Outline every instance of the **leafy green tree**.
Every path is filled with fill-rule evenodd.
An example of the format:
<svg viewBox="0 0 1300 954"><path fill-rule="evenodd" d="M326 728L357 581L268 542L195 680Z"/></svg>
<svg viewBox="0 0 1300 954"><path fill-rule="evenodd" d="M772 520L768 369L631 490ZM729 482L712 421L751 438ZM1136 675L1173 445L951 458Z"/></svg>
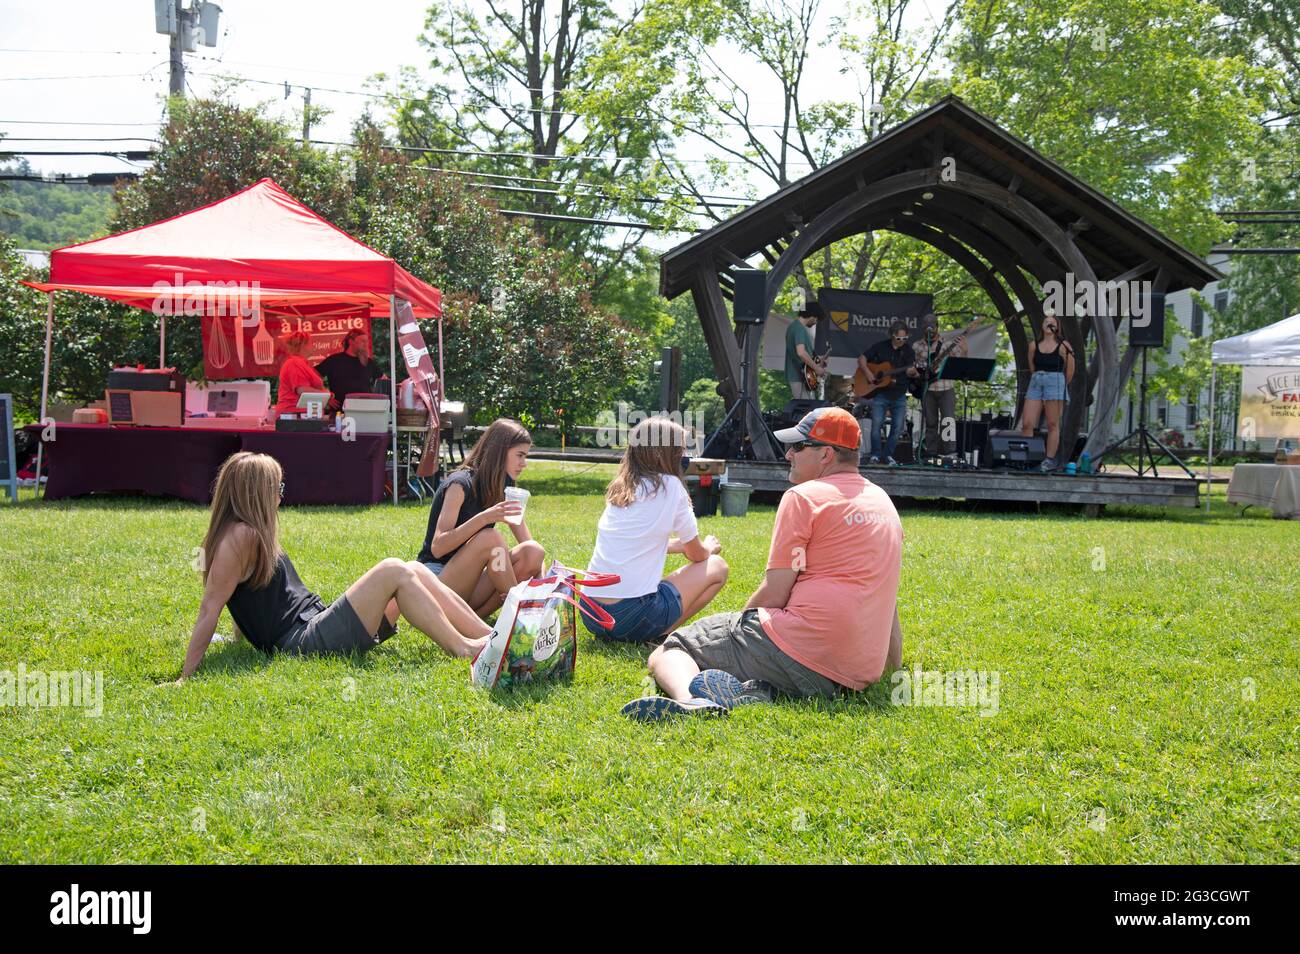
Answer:
<svg viewBox="0 0 1300 954"><path fill-rule="evenodd" d="M644 264L637 254L645 232L577 220L616 217L665 226L683 218L683 208L659 194L667 181L651 162L654 148L670 148L669 133L646 108L650 99L672 80L676 67L670 51L643 43L637 28L655 15L654 4L641 0L621 11L605 0L525 0L515 8L493 1L441 0L430 5L421 42L429 52L434 81L425 84L414 69L399 74L400 95L393 99L400 145L431 150L421 161L428 166L487 174L474 184L516 210L539 214L532 225L548 245L563 252L603 304L620 302L626 319L654 318L645 294L633 309L616 289Z"/></svg>

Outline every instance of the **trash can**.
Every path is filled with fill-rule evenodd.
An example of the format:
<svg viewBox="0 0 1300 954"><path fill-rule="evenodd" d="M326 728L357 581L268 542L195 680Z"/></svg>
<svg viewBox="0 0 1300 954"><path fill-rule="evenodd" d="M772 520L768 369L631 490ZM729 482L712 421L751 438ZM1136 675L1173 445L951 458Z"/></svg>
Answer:
<svg viewBox="0 0 1300 954"><path fill-rule="evenodd" d="M717 514L719 499L719 483L716 477L711 474L701 476L687 476L686 481L694 512L697 517L713 516Z"/></svg>
<svg viewBox="0 0 1300 954"><path fill-rule="evenodd" d="M746 483L732 481L722 486L721 501L722 516L730 517L743 516L747 514L748 503L753 487Z"/></svg>

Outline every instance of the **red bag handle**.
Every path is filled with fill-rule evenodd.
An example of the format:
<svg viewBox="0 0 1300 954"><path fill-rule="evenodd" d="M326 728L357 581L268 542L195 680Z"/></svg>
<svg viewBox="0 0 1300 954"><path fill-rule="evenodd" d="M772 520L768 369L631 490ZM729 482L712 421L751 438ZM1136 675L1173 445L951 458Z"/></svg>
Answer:
<svg viewBox="0 0 1300 954"><path fill-rule="evenodd" d="M530 586L541 585L561 581L570 583L576 589L580 586L595 587L612 585L621 581L621 575L610 573L588 573L584 571L569 570L565 568L567 572L563 574L556 573L549 576L534 578L529 581Z"/></svg>
<svg viewBox="0 0 1300 954"><path fill-rule="evenodd" d="M573 570L560 566L564 573L558 572L546 577L530 579L529 586L535 586L561 582L570 585L577 599L561 593L552 594L575 606L579 612L584 613L605 629L610 630L614 625L614 620L605 608L581 591L580 587L594 587L611 585L621 581L621 575L610 573L591 573Z"/></svg>
<svg viewBox="0 0 1300 954"><path fill-rule="evenodd" d="M583 594L579 594L580 600L563 593L552 593L551 596L569 602L581 612L585 613L606 630L613 629L614 621L611 615L602 606Z"/></svg>

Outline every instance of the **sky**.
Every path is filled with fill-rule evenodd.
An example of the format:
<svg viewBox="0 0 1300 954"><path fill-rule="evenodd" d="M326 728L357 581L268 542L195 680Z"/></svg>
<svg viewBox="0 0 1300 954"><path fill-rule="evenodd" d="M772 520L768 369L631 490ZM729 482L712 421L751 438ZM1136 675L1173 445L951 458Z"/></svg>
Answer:
<svg viewBox="0 0 1300 954"><path fill-rule="evenodd" d="M153 0L0 0L0 133L6 134L2 150L148 149L157 131L168 86L168 37L155 32ZM187 94L204 97L220 82L213 74L234 72L250 80L235 94L244 106L261 105L299 126L303 86L312 86L312 104L332 110L312 131L313 139L346 141L354 120L378 100L366 94L365 80L380 72L394 73L402 66L416 66L428 75L428 57L418 42L427 9L427 0L368 0L363 4L333 0L223 0L218 44L186 55ZM756 67L723 52L722 64L751 89L758 122L780 122L779 92ZM143 165L108 156L29 156L28 161L39 172L78 174L138 169ZM807 79L811 90L843 87L835 58L814 56ZM822 0L819 24L846 10L847 0ZM699 161L710 155L708 143L685 143L679 154ZM146 139L103 143L25 138L142 137ZM295 87L286 101L282 83ZM772 188L766 183L758 186L760 196ZM915 10L924 19L927 6Z"/></svg>

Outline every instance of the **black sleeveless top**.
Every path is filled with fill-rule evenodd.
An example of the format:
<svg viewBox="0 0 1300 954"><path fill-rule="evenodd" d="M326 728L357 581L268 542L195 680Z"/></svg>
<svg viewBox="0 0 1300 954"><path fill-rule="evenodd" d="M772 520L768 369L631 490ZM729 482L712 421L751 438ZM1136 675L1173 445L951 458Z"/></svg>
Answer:
<svg viewBox="0 0 1300 954"><path fill-rule="evenodd" d="M254 589L246 581L238 584L226 605L240 630L253 646L270 654L290 635L325 608L323 601L303 585L289 557L281 552L272 579L264 588Z"/></svg>
<svg viewBox="0 0 1300 954"><path fill-rule="evenodd" d="M1065 368L1065 361L1061 353L1061 344L1058 340L1056 348L1050 352L1041 351L1036 342L1035 347L1035 367L1037 371L1050 372L1063 372Z"/></svg>
<svg viewBox="0 0 1300 954"><path fill-rule="evenodd" d="M441 556L436 557L432 554L431 547L445 499L447 489L454 485L462 487L464 494L455 525L459 527L485 509L478 500L473 487L474 471L467 469L455 470L441 482L431 504L424 543L417 557L418 561L422 563L438 562L445 565L460 548L460 546ZM507 473L504 483L505 487L514 486L514 481Z"/></svg>

